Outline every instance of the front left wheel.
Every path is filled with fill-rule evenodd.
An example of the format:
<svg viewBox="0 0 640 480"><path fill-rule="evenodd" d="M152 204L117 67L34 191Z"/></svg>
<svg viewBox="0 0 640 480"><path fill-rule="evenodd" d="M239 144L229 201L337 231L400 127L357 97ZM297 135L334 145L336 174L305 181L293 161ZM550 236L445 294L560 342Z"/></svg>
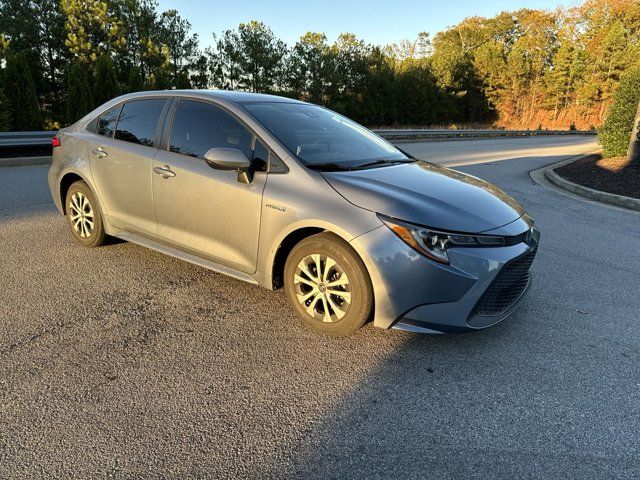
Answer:
<svg viewBox="0 0 640 480"><path fill-rule="evenodd" d="M72 233L75 239L81 244L88 247L96 247L104 243L105 237L105 233L102 220L102 216L96 199L88 185L83 181L77 181L70 186L66 196L66 217Z"/></svg>

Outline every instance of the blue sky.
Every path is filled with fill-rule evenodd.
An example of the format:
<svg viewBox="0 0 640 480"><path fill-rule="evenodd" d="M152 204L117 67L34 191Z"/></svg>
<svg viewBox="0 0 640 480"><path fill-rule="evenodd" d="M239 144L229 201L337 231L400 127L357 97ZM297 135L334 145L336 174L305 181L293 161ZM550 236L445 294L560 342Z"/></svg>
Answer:
<svg viewBox="0 0 640 480"><path fill-rule="evenodd" d="M202 48L211 44L211 33L236 28L239 23L254 19L262 21L272 28L276 35L291 46L306 31L318 31L326 33L331 42L342 32L352 32L367 42L380 45L398 41L405 38L414 39L421 30L433 34L469 16L491 16L504 10L515 10L521 8L531 8L554 9L559 6L571 7L580 4L579 0L395 0L388 1L366 0L281 0L277 1L241 0L208 1L203 0L159 0L160 10L177 9L183 17L191 22L194 32L199 34Z"/></svg>

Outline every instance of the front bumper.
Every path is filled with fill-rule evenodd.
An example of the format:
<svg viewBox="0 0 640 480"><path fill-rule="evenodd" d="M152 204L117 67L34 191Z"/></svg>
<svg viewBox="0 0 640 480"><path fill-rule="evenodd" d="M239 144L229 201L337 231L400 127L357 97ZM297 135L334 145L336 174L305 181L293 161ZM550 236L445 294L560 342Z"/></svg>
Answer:
<svg viewBox="0 0 640 480"><path fill-rule="evenodd" d="M467 332L482 329L495 324L509 316L525 298L530 289L531 281L527 272L538 245L540 233L532 227L532 222L526 215L504 227L488 232L500 235L515 235L529 231L526 241L508 247L492 248L457 248L449 250L451 265L443 265L432 261L410 248L385 227L377 229L356 239L359 248L363 248L369 257L367 262L373 282L375 301L375 312L374 325L383 328L395 328L417 332L440 333ZM509 291L505 286L510 272L527 275L517 280L521 282ZM498 296L506 291L512 296L505 301Z"/></svg>

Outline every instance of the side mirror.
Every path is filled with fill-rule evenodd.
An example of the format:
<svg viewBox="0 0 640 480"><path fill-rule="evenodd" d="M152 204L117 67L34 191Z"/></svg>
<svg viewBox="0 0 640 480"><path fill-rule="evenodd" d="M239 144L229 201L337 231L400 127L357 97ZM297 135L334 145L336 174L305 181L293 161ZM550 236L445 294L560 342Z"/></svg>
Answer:
<svg viewBox="0 0 640 480"><path fill-rule="evenodd" d="M250 167L251 163L244 152L239 149L233 148L211 148L204 155L205 160L214 168L230 170L241 169L246 169Z"/></svg>
<svg viewBox="0 0 640 480"><path fill-rule="evenodd" d="M204 156L205 161L213 168L224 170L237 170L238 181L242 183L251 183L253 177L253 173L251 167L251 161L242 150L235 148L214 148L208 150Z"/></svg>

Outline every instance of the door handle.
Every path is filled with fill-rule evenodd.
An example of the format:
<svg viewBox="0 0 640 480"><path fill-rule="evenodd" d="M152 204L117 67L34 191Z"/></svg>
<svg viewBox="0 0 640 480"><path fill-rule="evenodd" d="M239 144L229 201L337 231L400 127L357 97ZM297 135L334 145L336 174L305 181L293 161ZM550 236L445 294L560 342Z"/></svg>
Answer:
<svg viewBox="0 0 640 480"><path fill-rule="evenodd" d="M154 173L161 175L163 179L167 179L171 177L175 177L176 176L175 172L172 171L170 166L169 165L165 165L161 167L155 167L154 169Z"/></svg>
<svg viewBox="0 0 640 480"><path fill-rule="evenodd" d="M98 148L93 150L92 153L98 158L103 158L108 156L108 153L101 148L103 147L98 147Z"/></svg>

